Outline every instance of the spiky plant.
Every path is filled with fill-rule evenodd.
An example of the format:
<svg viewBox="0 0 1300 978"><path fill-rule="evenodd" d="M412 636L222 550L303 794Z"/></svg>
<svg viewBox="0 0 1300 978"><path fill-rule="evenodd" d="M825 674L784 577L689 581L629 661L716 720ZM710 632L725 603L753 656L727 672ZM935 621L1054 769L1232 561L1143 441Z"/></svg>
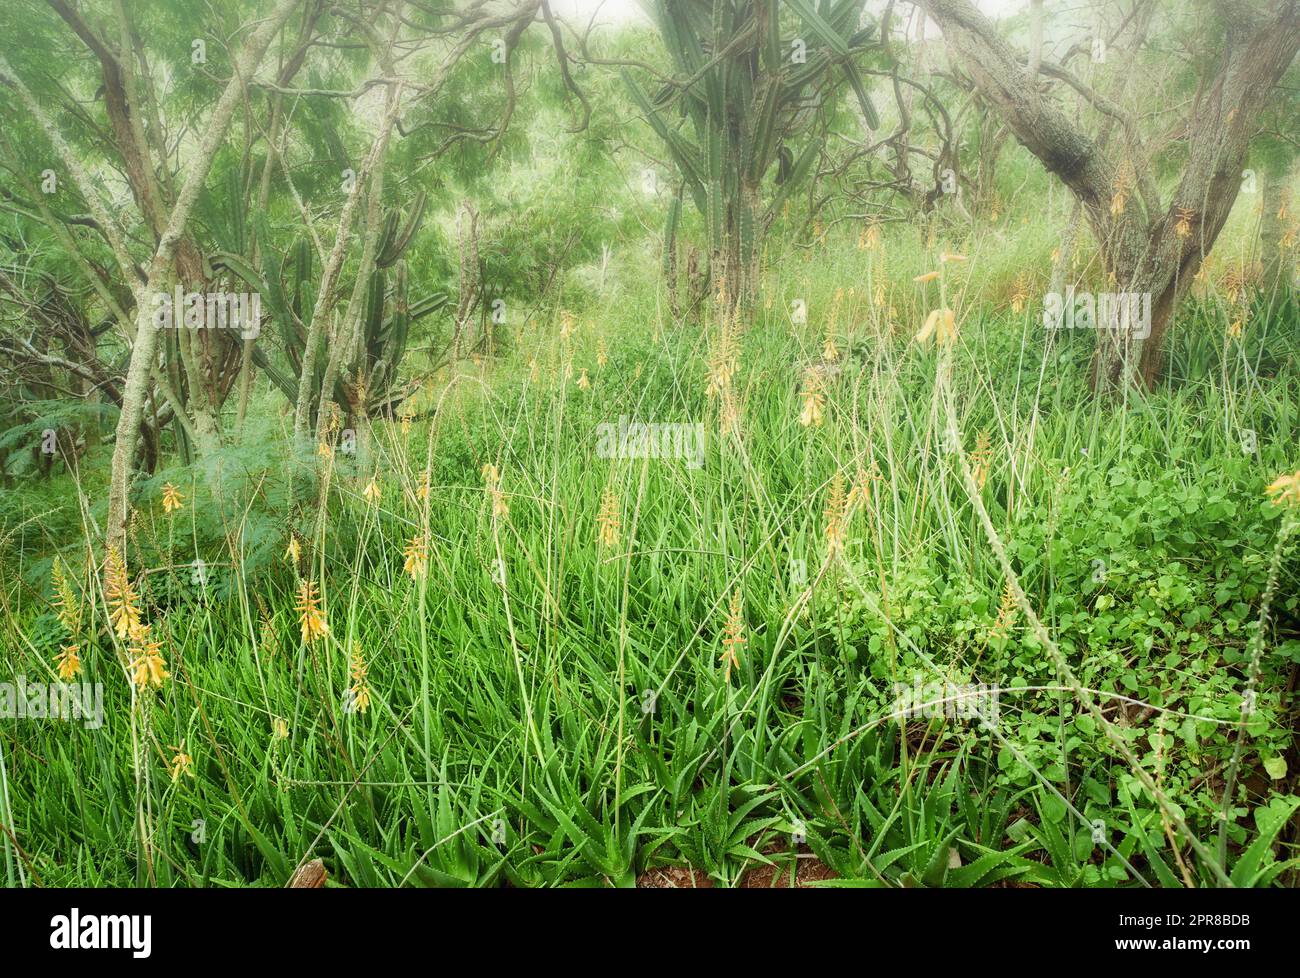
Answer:
<svg viewBox="0 0 1300 978"><path fill-rule="evenodd" d="M380 236L375 267L369 279L363 313L363 330L359 353L335 385L332 397L347 417L362 412L371 417L390 415L409 393L398 381L398 369L405 354L411 324L443 307L448 300L446 293L436 292L413 302L409 299L407 266L403 257L422 221L427 199L422 192L415 200L404 223L397 209L387 212ZM297 396L317 284L311 241L304 235L279 260L267 249L260 270L239 255L223 253L213 258L213 268L225 268L262 292L284 349L290 372L283 371L260 345L253 351L254 362L293 403ZM325 364L319 361L312 383L312 402L319 399ZM259 229L258 239L269 240L269 234Z"/></svg>
<svg viewBox="0 0 1300 978"><path fill-rule="evenodd" d="M646 118L668 148L682 180L669 208L664 239L664 272L671 276L683 194L687 193L705 220L714 286L731 307L753 300L759 252L764 236L788 197L810 174L825 139L812 131L819 108L828 104L838 82L846 79L858 98L867 125L873 129L879 123L855 62L875 44L875 28L860 27L864 0L757 0L655 0L649 4L677 77L650 98L625 68L622 77ZM673 117L674 110L690 122L687 131ZM768 173L775 171L771 188L764 187ZM790 13L783 23L782 6Z"/></svg>

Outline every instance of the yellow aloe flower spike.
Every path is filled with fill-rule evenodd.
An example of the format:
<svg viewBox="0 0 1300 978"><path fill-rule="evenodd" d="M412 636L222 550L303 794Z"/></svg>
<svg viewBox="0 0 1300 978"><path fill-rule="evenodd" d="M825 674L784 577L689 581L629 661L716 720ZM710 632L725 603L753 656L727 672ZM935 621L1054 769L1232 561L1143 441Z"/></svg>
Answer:
<svg viewBox="0 0 1300 978"><path fill-rule="evenodd" d="M826 520L825 531L829 554L834 557L842 551L845 535L847 519L848 503L843 472L837 471L832 480L824 515Z"/></svg>
<svg viewBox="0 0 1300 978"><path fill-rule="evenodd" d="M61 650L56 657L57 670L60 678L66 681L70 680L81 673L81 665L79 657L80 646L76 644L62 645Z"/></svg>
<svg viewBox="0 0 1300 978"><path fill-rule="evenodd" d="M161 653L161 641L150 637L150 627L146 625L141 627L133 639L133 644L128 649L133 682L139 688L143 689L149 686L161 687L163 680L169 677L164 659Z"/></svg>
<svg viewBox="0 0 1300 978"><path fill-rule="evenodd" d="M1295 507L1300 506L1300 471L1290 474L1283 474L1266 487L1265 491L1275 504Z"/></svg>
<svg viewBox="0 0 1300 978"><path fill-rule="evenodd" d="M192 770L192 758L186 751L184 739L180 744L171 748L173 755L168 765L171 780L174 784L182 775L195 776Z"/></svg>
<svg viewBox="0 0 1300 978"><path fill-rule="evenodd" d="M914 338L917 343L926 344L933 336L940 345L946 345L956 339L955 316L952 309L933 309Z"/></svg>
<svg viewBox="0 0 1300 978"><path fill-rule="evenodd" d="M183 508L183 502L184 498L175 485L169 482L163 486L162 506L165 514L170 514Z"/></svg>
<svg viewBox="0 0 1300 978"><path fill-rule="evenodd" d="M404 552L404 572L410 576L414 581L424 574L427 568L428 556L428 548L423 535L417 535L407 543Z"/></svg>
<svg viewBox="0 0 1300 978"><path fill-rule="evenodd" d="M607 487L604 492L601 507L597 516L598 530L598 541L601 547L615 547L620 543L621 534L620 502L612 487Z"/></svg>
<svg viewBox="0 0 1300 978"><path fill-rule="evenodd" d="M329 634L329 628L319 602L318 592L314 582L305 580L300 583L297 601L295 606L300 616L301 635L303 642L309 644L319 638Z"/></svg>
<svg viewBox="0 0 1300 978"><path fill-rule="evenodd" d="M729 683L731 670L739 667L738 653L746 643L740 593L739 589L735 589L730 599L728 616L724 629L723 650L719 658L724 665L724 682Z"/></svg>
<svg viewBox="0 0 1300 978"><path fill-rule="evenodd" d="M352 709L356 712L364 713L368 710L371 700L370 688L368 682L368 669L359 644L354 641L352 645L352 652L350 664L350 673L352 680L348 693Z"/></svg>
<svg viewBox="0 0 1300 978"><path fill-rule="evenodd" d="M105 565L105 591L111 625L118 638L124 640L135 634L142 626L142 618L138 596L130 580L125 563L115 548L109 547Z"/></svg>

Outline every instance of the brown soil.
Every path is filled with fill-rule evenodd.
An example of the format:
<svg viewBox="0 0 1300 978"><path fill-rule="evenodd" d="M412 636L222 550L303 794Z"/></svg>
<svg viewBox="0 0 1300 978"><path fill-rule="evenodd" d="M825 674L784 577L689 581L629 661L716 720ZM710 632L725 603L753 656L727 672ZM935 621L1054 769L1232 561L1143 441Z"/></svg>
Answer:
<svg viewBox="0 0 1300 978"><path fill-rule="evenodd" d="M713 888L713 881L704 873L684 867L664 867L650 870L638 877L636 884L637 888Z"/></svg>
<svg viewBox="0 0 1300 978"><path fill-rule="evenodd" d="M815 857L802 854L796 861L796 878L792 881L792 869L789 856L781 854L775 866L760 866L745 872L739 884L739 888L763 888L790 887L805 888L815 881L834 879L838 875ZM714 882L703 872L685 867L666 867L650 870L638 877L636 884L638 888L715 888Z"/></svg>

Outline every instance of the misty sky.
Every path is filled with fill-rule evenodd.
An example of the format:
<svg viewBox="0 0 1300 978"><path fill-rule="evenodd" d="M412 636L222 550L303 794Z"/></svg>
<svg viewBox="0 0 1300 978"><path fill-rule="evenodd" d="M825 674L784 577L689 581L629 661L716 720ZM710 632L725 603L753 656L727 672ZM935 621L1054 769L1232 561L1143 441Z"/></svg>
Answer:
<svg viewBox="0 0 1300 978"><path fill-rule="evenodd" d="M632 19L646 19L638 0L552 0L552 9L558 14L567 18L579 18L585 22L599 9L599 21L611 24L620 24ZM975 0L975 5L987 14L999 16L1023 9L1027 6L1026 0ZM871 1L867 8L873 9L882 5Z"/></svg>

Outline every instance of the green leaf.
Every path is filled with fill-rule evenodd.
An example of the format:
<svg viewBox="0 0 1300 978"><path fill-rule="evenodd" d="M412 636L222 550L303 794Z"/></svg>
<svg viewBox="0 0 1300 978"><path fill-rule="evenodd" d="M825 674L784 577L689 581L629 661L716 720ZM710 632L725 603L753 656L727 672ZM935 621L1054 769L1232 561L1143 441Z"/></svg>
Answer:
<svg viewBox="0 0 1300 978"><path fill-rule="evenodd" d="M848 57L849 49L845 40L830 24L826 22L806 0L785 0L787 5L794 10L812 32L816 38L828 47L837 55L841 57Z"/></svg>

